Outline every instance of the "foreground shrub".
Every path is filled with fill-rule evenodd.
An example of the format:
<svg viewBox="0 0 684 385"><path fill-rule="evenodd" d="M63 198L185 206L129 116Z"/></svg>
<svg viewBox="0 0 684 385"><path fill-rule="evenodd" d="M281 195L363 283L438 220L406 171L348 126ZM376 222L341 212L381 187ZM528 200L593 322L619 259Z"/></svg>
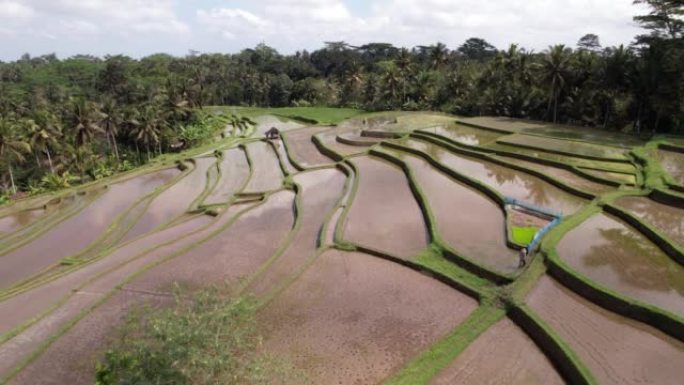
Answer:
<svg viewBox="0 0 684 385"><path fill-rule="evenodd" d="M282 361L260 353L261 338L258 334L254 318L255 308L254 301L245 298L229 299L218 290L212 288L192 297L177 295L174 307L155 311L143 310L137 311L130 317L114 347L107 352L103 360L96 368L96 385L125 384L284 384L305 384L305 379Z"/></svg>

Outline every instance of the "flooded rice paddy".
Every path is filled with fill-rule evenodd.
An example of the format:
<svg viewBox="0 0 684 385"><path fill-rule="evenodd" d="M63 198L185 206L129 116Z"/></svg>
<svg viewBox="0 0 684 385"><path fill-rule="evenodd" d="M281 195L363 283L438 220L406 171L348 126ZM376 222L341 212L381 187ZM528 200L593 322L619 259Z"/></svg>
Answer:
<svg viewBox="0 0 684 385"><path fill-rule="evenodd" d="M672 259L647 238L635 229L615 218L604 214L597 214L584 222L578 227L570 231L561 241L558 246L558 252L561 258L573 268L594 281L622 295L652 304L680 315L684 315L684 268Z"/></svg>
<svg viewBox="0 0 684 385"><path fill-rule="evenodd" d="M676 192L667 192L675 201L672 206L651 200L636 167L623 154L644 142L626 136L517 120L485 117L461 119L484 128L455 123L458 118L435 113L378 113L361 115L334 126L309 126L271 114L252 117L256 124L245 139L228 138L194 160L178 155L164 167L74 190L57 199L48 195L28 198L2 209L0 220L0 384L92 384L96 366L131 310L170 304L177 286L192 291L211 285L225 285L231 294L254 296L259 304L257 319L264 353L284 359L316 384L506 384L552 384L573 383L562 369L572 357L600 384L680 384L684 343L647 317L643 323L608 311L545 275L547 255L538 253L522 267L517 250L507 241L506 224L541 227L545 220L528 221L505 210L497 194L566 215L564 219L588 218L566 232L561 225L542 238L574 273L615 294L670 314L671 321L684 328L684 268L636 229L602 212L597 202L576 195L581 190L620 207L662 234L675 248L683 245L684 214ZM652 152L676 179L679 153ZM551 332L569 351L549 355L548 338L540 330ZM507 310L523 305L535 319L523 322ZM262 135L275 126L283 137L266 142ZM421 155L380 144L385 141L417 150ZM380 156L377 150L405 166L408 171ZM190 166L183 172L173 166L176 160ZM522 161L511 152L531 157ZM553 184L534 172L557 180ZM599 180L621 183L620 188ZM398 137L413 132L409 139Z"/></svg>

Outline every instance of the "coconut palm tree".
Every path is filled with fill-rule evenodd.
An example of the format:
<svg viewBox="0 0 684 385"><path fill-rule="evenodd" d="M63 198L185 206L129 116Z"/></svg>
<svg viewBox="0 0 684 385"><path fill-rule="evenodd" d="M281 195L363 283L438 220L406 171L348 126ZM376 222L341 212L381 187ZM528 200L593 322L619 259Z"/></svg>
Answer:
<svg viewBox="0 0 684 385"><path fill-rule="evenodd" d="M102 133L103 131L99 124L102 119L102 116L95 103L87 101L83 98L72 98L67 113L69 127L72 132L76 146L80 147L91 141L97 133Z"/></svg>
<svg viewBox="0 0 684 385"><path fill-rule="evenodd" d="M15 195L17 191L12 167L14 162L21 163L25 161L25 154L31 153L31 146L19 136L20 124L16 120L5 117L0 117L0 157L7 165L9 173L12 191Z"/></svg>
<svg viewBox="0 0 684 385"><path fill-rule="evenodd" d="M543 56L539 69L542 83L549 89L549 96L547 110L547 115L550 114L553 105L553 122L557 124L558 101L561 94L567 85L570 70L569 65L571 57L571 49L567 48L563 45L556 45L550 47Z"/></svg>
<svg viewBox="0 0 684 385"><path fill-rule="evenodd" d="M430 47L429 55L431 68L436 70L441 68L446 62L449 52L446 46L443 43L439 42L435 45Z"/></svg>
<svg viewBox="0 0 684 385"><path fill-rule="evenodd" d="M101 117L99 124L106 136L109 146L114 149L114 154L117 161L119 160L119 155L116 137L119 128L123 120L122 115L113 98L105 98L101 105Z"/></svg>
<svg viewBox="0 0 684 385"><path fill-rule="evenodd" d="M46 110L40 110L42 111L35 112L32 120L35 124L31 125L28 130L30 143L33 149L43 153L46 155L51 172L54 173L55 171L50 149L54 149L59 147L58 139L60 138L62 134L60 125L55 115ZM36 162L40 165L40 162Z"/></svg>
<svg viewBox="0 0 684 385"><path fill-rule="evenodd" d="M150 160L150 144L154 147L160 144L160 133L167 123L160 113L156 106L152 105L146 105L140 111L137 120L137 125L133 127L132 133L134 136L136 143L144 144L147 154L148 160Z"/></svg>

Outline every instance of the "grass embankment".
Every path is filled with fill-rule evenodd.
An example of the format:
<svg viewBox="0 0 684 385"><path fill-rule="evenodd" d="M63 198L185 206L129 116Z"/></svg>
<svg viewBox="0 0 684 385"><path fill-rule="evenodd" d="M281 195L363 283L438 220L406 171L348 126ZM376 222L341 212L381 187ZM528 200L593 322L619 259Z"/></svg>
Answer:
<svg viewBox="0 0 684 385"><path fill-rule="evenodd" d="M219 289L211 288L194 295L177 294L174 306L162 309L142 308L132 313L127 322L121 329L119 338L98 365L96 371L96 385L132 384L307 384L307 379L286 362L259 352L262 341L255 318L256 302L249 298L231 298Z"/></svg>
<svg viewBox="0 0 684 385"><path fill-rule="evenodd" d="M251 117L268 114L301 121L312 124L333 125L355 116L366 113L364 111L355 109L347 108L311 107L293 107L271 108L250 107L228 106L216 106L207 108L210 110L221 111Z"/></svg>

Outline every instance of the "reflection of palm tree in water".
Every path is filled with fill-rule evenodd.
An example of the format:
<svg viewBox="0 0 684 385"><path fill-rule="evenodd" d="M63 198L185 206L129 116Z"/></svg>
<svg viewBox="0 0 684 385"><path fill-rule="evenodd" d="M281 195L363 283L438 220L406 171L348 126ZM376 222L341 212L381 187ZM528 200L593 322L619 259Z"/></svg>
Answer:
<svg viewBox="0 0 684 385"><path fill-rule="evenodd" d="M588 267L592 268L606 266L619 275L620 279L627 284L641 289L665 292L676 290L680 295L684 295L684 279L682 279L681 267L672 261L659 249L643 236L625 228L606 228L598 230L605 243L593 246L581 261Z"/></svg>
<svg viewBox="0 0 684 385"><path fill-rule="evenodd" d="M547 206L551 201L544 182L535 178L526 175L518 171L501 166L484 163L488 177L495 180L497 184L502 185L509 183L521 186L527 191L527 195L520 198L524 200L539 206Z"/></svg>

